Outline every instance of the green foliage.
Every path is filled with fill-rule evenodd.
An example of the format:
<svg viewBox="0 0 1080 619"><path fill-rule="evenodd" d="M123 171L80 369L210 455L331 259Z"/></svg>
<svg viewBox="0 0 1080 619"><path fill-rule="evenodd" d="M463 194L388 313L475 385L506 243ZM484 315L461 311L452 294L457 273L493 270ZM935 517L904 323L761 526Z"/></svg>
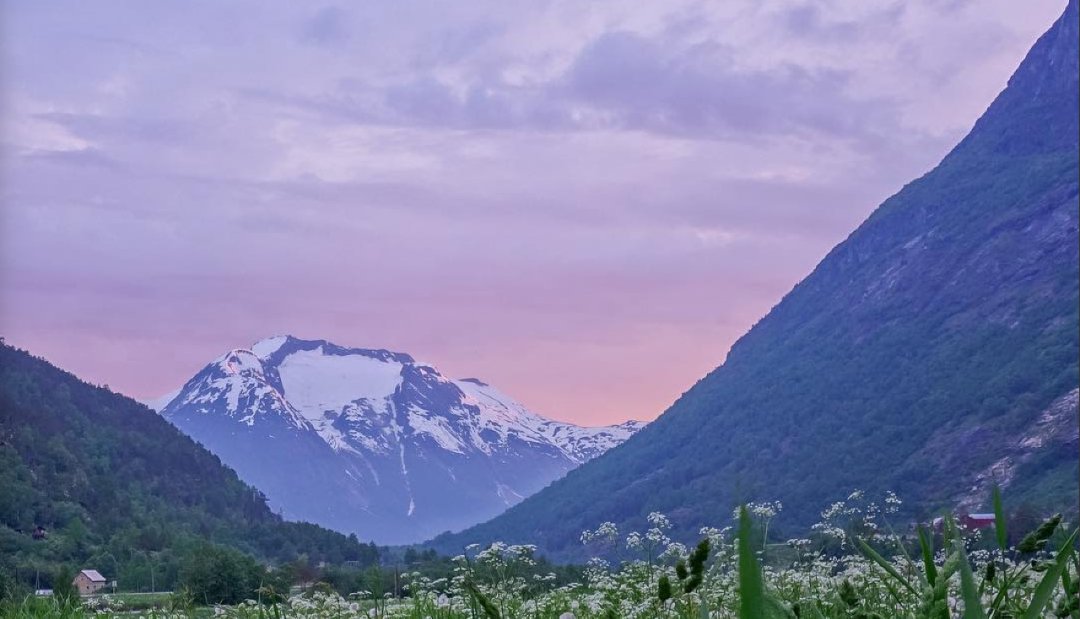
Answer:
<svg viewBox="0 0 1080 619"><path fill-rule="evenodd" d="M998 546L1001 551L1005 551L1008 545L1007 524L999 485L994 484L992 498L992 502L995 518L995 536Z"/></svg>
<svg viewBox="0 0 1080 619"><path fill-rule="evenodd" d="M235 604L245 600L258 597L258 589L262 586L264 578L264 569L248 555L232 549L206 544L199 547L197 551L190 554L182 566L180 574L180 587L185 590L197 601L202 604Z"/></svg>
<svg viewBox="0 0 1080 619"><path fill-rule="evenodd" d="M688 575L684 564L683 573L679 574L680 581L683 581L683 591L688 594L691 593L699 587L703 580L705 569L705 564L708 559L710 550L710 543L707 537L701 540L695 548L688 559L689 567Z"/></svg>
<svg viewBox="0 0 1080 619"><path fill-rule="evenodd" d="M0 606L13 600L23 599L29 593L29 589L16 580L11 570L0 564Z"/></svg>
<svg viewBox="0 0 1080 619"><path fill-rule="evenodd" d="M1074 531L1064 543L1058 552L1053 564L1044 574L1037 587L1030 603L1023 615L1023 619L1037 619L1042 616L1043 611L1047 606L1062 574L1065 574L1070 556L1075 550L1073 545L1078 533Z"/></svg>
<svg viewBox="0 0 1080 619"><path fill-rule="evenodd" d="M738 554L739 593L740 598L739 611L739 619L762 619L765 615L765 593L760 565L754 553L752 543L752 526L750 517L744 505L739 511Z"/></svg>
<svg viewBox="0 0 1080 619"><path fill-rule="evenodd" d="M468 592L473 599L479 606L488 619L501 619L501 613L492 601L471 581L466 581L465 586Z"/></svg>
<svg viewBox="0 0 1080 619"><path fill-rule="evenodd" d="M671 599L673 594L671 581L667 575L664 575L659 578L657 588L657 597L660 602L663 603Z"/></svg>
<svg viewBox="0 0 1080 619"><path fill-rule="evenodd" d="M264 496L242 482L216 458L145 406L103 388L91 386L20 350L0 344L0 600L42 585L41 578L63 566L96 569L125 590L170 590L180 582L181 568L211 542L269 562L283 563L304 555L307 561L340 564L348 560L364 566L378 563L376 547L311 524L284 522L267 507ZM46 539L33 539L32 532L40 525L47 531Z"/></svg>
<svg viewBox="0 0 1080 619"><path fill-rule="evenodd" d="M937 569L933 559L934 554L933 539L922 525L919 525L917 530L921 555L925 572L925 578L929 586L934 587L937 577Z"/></svg>
<svg viewBox="0 0 1080 619"><path fill-rule="evenodd" d="M1068 564L1074 553L1078 531L1074 530L1062 543L1054 558L1046 563L1026 562L1014 563L998 574L996 559L992 557L985 565L982 586L977 583L965 546L965 540L951 518L946 518L944 538L951 551L942 567L935 566L930 558L932 551L924 531L919 532L926 575L921 578L921 584L902 575L901 571L911 572L915 565L898 565L877 554L864 540L858 540L861 551L886 572L889 577L923 600L916 618L946 619L949 615L946 603L948 580L958 571L960 578L959 595L962 602L962 615L964 619L1002 618L1020 616L1026 619L1041 617L1055 594L1065 592L1067 600L1073 588ZM1036 552L1049 542L1060 524L1060 515L1055 515L1025 537L1013 554L1020 555ZM1044 572L1035 588L1026 594L1027 600L1022 602L1013 587L1030 579L1038 571ZM998 586L998 591L989 606L984 605L983 594L988 588ZM993 501L1001 519L1004 512L999 491L994 489ZM1073 610L1070 602L1059 604L1060 616L1067 616ZM1010 553L1009 548L999 548L1003 556ZM903 600L901 596L894 594L898 602ZM998 531L1004 528L999 522Z"/></svg>
<svg viewBox="0 0 1080 619"><path fill-rule="evenodd" d="M77 602L79 595L77 588L74 583L75 571L66 565L62 565L56 569L52 579L52 585L53 595L61 605L69 605Z"/></svg>
<svg viewBox="0 0 1080 619"><path fill-rule="evenodd" d="M847 607L854 608L860 604L861 600L850 580L850 579L845 578L842 582L838 593L840 598Z"/></svg>
<svg viewBox="0 0 1080 619"><path fill-rule="evenodd" d="M1062 521L1062 514L1056 514L1048 519L1035 530L1025 536L1017 546L1017 550L1022 553L1033 553L1043 549Z"/></svg>
<svg viewBox="0 0 1080 619"><path fill-rule="evenodd" d="M983 610L978 588L975 582L974 575L967 557L962 540L957 540L954 544L954 551L959 559L961 579L961 592L964 603L964 610L963 619L985 619L986 615Z"/></svg>
<svg viewBox="0 0 1080 619"><path fill-rule="evenodd" d="M0 615L8 619L81 619L88 616L85 610L79 603L61 602L57 597L39 597L29 596L23 598L16 603L11 603L0 605Z"/></svg>
<svg viewBox="0 0 1080 619"><path fill-rule="evenodd" d="M915 586L910 583L905 577L901 575L893 564L887 560L871 547L865 540L857 538L856 542L861 552L876 564L882 568L886 573L898 583L913 593L915 592Z"/></svg>

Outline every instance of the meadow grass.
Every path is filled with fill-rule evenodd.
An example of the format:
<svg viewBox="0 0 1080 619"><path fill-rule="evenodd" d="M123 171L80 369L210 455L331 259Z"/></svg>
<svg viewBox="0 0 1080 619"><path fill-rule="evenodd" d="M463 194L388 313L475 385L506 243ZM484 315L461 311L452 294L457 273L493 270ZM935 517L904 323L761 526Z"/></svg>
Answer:
<svg viewBox="0 0 1080 619"><path fill-rule="evenodd" d="M556 584L554 574L525 576L535 564L532 546L494 544L487 548L471 547L455 559L457 567L452 578L430 580L418 573L407 574L407 597L396 599L360 590L345 598L321 586L273 605L253 600L231 607L195 608L164 604L154 610L125 607L122 598L106 598L110 604L64 604L52 599L30 599L6 610L6 616L18 618L120 616L167 618L210 616L244 619L266 618L541 619L708 619L836 618L987 619L1054 617L1080 619L1080 559L1075 549L1077 536L1055 515L1011 547L999 493L993 496L996 521L991 535L965 530L948 518L939 531L921 527L899 536L888 526L886 517L897 510L899 500L889 493L882 502L869 501L859 491L828 508L810 538L788 540L781 549L768 541L768 524L783 507L778 503L749 504L738 509L733 527L701 529L701 541L691 549L667 537L671 524L663 514L651 513L649 530L621 535L611 522L582 534L582 542L595 552L580 583Z"/></svg>

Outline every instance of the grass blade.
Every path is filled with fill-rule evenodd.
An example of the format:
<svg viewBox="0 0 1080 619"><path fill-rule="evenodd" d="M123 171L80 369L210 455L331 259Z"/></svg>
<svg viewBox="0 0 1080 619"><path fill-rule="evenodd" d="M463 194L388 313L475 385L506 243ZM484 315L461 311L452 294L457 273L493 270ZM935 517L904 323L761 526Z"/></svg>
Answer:
<svg viewBox="0 0 1080 619"><path fill-rule="evenodd" d="M863 540L859 538L855 538L858 545L863 554L881 567L891 576L912 593L917 594L915 587L910 583L896 570L894 566L885 559Z"/></svg>
<svg viewBox="0 0 1080 619"><path fill-rule="evenodd" d="M766 592L764 599L765 601L766 619L797 619L797 616L777 599Z"/></svg>
<svg viewBox="0 0 1080 619"><path fill-rule="evenodd" d="M933 539L921 524L918 528L918 535L926 576L928 583L931 587L935 584L937 576L937 569L934 560Z"/></svg>
<svg viewBox="0 0 1080 619"><path fill-rule="evenodd" d="M1020 569L1007 578L1005 578L1000 588L991 605L991 612L993 616L997 617L1000 610L1008 599L1008 594L1013 586L1028 570L1028 565L1026 564Z"/></svg>
<svg viewBox="0 0 1080 619"><path fill-rule="evenodd" d="M961 596L964 602L964 619L985 619L986 615L982 606L978 589L975 582L973 573L961 540L957 539L954 543L959 562L959 569L961 576Z"/></svg>
<svg viewBox="0 0 1080 619"><path fill-rule="evenodd" d="M752 524L747 510L744 505L739 511L738 554L738 570L740 601L739 610L739 619L763 619L765 615L765 607L764 590L761 571L751 545L751 534Z"/></svg>
<svg viewBox="0 0 1080 619"><path fill-rule="evenodd" d="M1007 536L1006 523L1000 489L996 484L992 493L993 508L995 517L995 535L999 548L1003 553L1007 548Z"/></svg>
<svg viewBox="0 0 1080 619"><path fill-rule="evenodd" d="M1052 566L1047 570L1034 593L1030 604L1023 615L1023 619L1037 619L1042 616L1043 610L1049 602L1063 570L1066 566L1073 549L1073 544L1077 536L1077 531L1073 531L1060 550Z"/></svg>
<svg viewBox="0 0 1080 619"><path fill-rule="evenodd" d="M488 597L483 594L475 584L467 580L464 584L466 590L483 611L487 619L501 619L501 614L496 606L492 603Z"/></svg>
<svg viewBox="0 0 1080 619"><path fill-rule="evenodd" d="M1072 602L1073 606L1072 610L1069 612L1069 616L1075 619L1080 618L1080 600L1076 599L1080 597L1080 593L1074 588L1074 584L1071 580L1067 566L1061 573L1062 586L1067 596L1070 595L1074 598Z"/></svg>
<svg viewBox="0 0 1080 619"><path fill-rule="evenodd" d="M826 617L818 607L816 602L810 601L802 601L797 604L796 613L798 617L809 619L826 619Z"/></svg>

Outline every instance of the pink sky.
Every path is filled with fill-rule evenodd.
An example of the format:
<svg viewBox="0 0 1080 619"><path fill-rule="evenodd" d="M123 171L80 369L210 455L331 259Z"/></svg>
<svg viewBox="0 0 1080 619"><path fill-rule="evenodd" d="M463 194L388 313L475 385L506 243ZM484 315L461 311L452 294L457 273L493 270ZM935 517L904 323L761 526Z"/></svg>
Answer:
<svg viewBox="0 0 1080 619"><path fill-rule="evenodd" d="M886 197L935 164L985 109L1034 40L1058 16L1065 2L959 1L786 3L730 2L556 2L380 3L341 6L251 2L178 4L13 2L4 4L0 172L0 335L91 381L143 399L171 391L221 352L279 332L355 346L405 351L455 377L479 376L546 416L586 424L653 418L719 362L733 343Z"/></svg>

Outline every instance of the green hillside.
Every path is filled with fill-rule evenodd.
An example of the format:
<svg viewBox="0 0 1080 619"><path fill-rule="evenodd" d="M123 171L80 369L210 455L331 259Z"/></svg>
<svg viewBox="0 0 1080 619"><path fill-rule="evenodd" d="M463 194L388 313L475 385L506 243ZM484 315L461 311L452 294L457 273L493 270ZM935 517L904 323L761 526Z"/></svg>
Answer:
<svg viewBox="0 0 1080 619"><path fill-rule="evenodd" d="M170 588L191 556L207 552L207 543L236 549L265 562L280 564L305 554L311 562L357 561L368 565L378 560L375 547L310 524L285 522L267 508L263 495L242 482L214 456L142 404L101 387L92 386L23 351L0 344L0 600L6 587L51 586L52 576L60 566L97 569L124 588ZM33 539L37 526L46 530L46 539Z"/></svg>
<svg viewBox="0 0 1080 619"><path fill-rule="evenodd" d="M626 442L489 522L433 542L449 553L472 541L532 542L559 556L574 556L581 531L605 521L644 531L649 511L667 512L681 537L693 537L701 525L729 525L733 506L744 501L783 500L785 510L774 526L794 532L814 522L823 508L857 488L876 494L892 489L906 500L906 519L957 506L979 507L993 481L1033 509L1056 507L1077 510L1076 390L1078 385L1078 134L1077 3L1072 1L1063 17L1043 36L969 135L935 169L888 199L731 349L726 362L693 386L657 420Z"/></svg>

